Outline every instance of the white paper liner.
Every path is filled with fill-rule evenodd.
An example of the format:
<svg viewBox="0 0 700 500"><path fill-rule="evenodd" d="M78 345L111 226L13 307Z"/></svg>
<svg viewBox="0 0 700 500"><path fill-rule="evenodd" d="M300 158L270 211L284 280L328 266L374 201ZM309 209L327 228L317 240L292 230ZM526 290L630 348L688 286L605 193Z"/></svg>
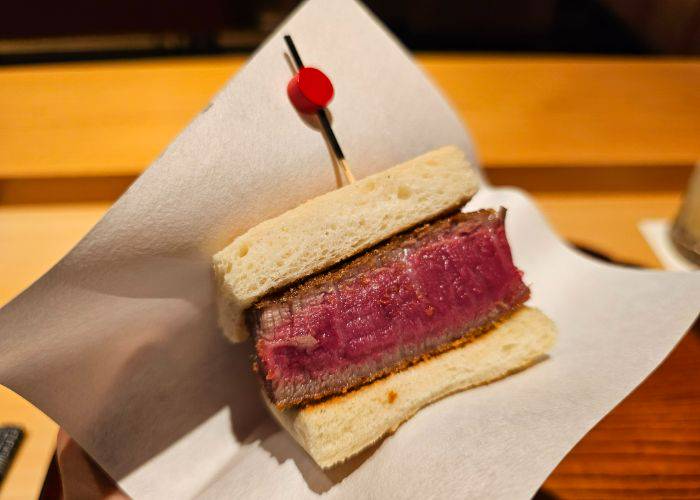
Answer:
<svg viewBox="0 0 700 500"><path fill-rule="evenodd" d="M250 345L229 345L216 329L210 256L246 228L337 186L328 151L319 134L290 105L283 90L292 73L284 57L283 33L292 33L306 64L323 68L335 85L336 97L330 107L335 131L358 179L445 144L457 144L474 160L470 139L455 113L408 56L363 7L349 0L311 0L300 7L136 182L67 257L0 312L0 382L27 398L64 427L135 498L307 498L323 493L332 498L444 497L529 498L572 446L663 360L695 318L700 294L700 274L628 270L595 262L569 249L553 233L531 201L519 191L485 188L467 208L507 206L507 227L515 258L533 289L532 303L553 317L561 333L550 359L507 379L444 399L420 412L374 450L331 472L321 471L291 439L274 425L263 407L249 363Z"/></svg>

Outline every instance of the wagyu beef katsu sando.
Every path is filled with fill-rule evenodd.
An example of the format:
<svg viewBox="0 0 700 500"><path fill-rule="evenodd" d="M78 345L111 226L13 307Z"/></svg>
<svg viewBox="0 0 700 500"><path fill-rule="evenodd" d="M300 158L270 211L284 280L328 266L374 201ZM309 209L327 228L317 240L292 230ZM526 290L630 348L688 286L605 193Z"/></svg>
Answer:
<svg viewBox="0 0 700 500"><path fill-rule="evenodd" d="M504 212L484 211L467 214L459 213L400 235L335 269L309 279L283 292L261 300L248 310L248 325L255 338L258 364L271 401L281 407L301 404L353 388L448 348L455 343L469 340L519 308L529 298L529 290L522 281L520 272L513 264L504 229Z"/></svg>
<svg viewBox="0 0 700 500"><path fill-rule="evenodd" d="M425 405L451 393L495 380L536 362L551 348L555 337L554 324L539 311L524 305L531 293L512 257L505 230L506 211L501 208L464 213L458 211L477 191L477 178L458 148L444 147L316 198L248 230L213 258L219 293L219 319L225 334L235 342L252 335L255 346L254 368L260 376L267 402L276 418L323 468L339 463L387 435Z"/></svg>

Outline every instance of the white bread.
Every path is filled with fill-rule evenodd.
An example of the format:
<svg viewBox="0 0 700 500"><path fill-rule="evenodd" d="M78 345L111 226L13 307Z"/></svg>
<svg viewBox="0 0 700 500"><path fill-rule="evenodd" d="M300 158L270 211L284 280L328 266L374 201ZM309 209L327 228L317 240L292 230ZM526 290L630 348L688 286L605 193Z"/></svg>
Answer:
<svg viewBox="0 0 700 500"><path fill-rule="evenodd" d="M463 205L474 195L478 187L478 177L470 168L462 151L453 146L446 146L313 199L272 219L267 220L250 229L213 257L213 265L218 288L219 322L226 336L233 341L242 341L249 336L243 320L243 311L255 301L268 293L326 268L358 253L401 231Z"/></svg>
<svg viewBox="0 0 700 500"><path fill-rule="evenodd" d="M450 350L348 393L298 409L280 411L266 399L268 406L275 417L321 467L327 468L346 460L395 430L423 407L452 393L494 381L541 360L554 344L556 332L553 322L539 310L524 306L505 321L471 343Z"/></svg>

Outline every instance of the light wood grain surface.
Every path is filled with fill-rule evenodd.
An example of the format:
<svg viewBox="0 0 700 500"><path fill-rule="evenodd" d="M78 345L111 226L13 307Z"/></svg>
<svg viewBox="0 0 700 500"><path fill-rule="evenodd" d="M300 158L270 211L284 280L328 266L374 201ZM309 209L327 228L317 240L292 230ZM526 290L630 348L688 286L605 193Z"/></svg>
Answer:
<svg viewBox="0 0 700 500"><path fill-rule="evenodd" d="M652 167L686 165L700 159L700 60L474 57L421 54L418 60L445 92L472 130L487 167L627 165ZM179 131L205 106L210 98L244 62L241 56L214 58L72 64L3 68L0 74L0 178L44 176L133 175L149 164Z"/></svg>
<svg viewBox="0 0 700 500"><path fill-rule="evenodd" d="M680 202L679 190L693 162L700 157L700 65L697 61L478 57L431 55L420 56L421 64L442 87L470 125L492 178L498 183L528 187L556 230L566 239L624 261L656 268L659 264L636 229L640 218L672 218ZM133 179L195 114L241 63L240 57L208 58L13 67L0 68L0 224L0 305L6 302L46 271L82 237ZM661 491L691 497L700 473L689 461L698 457L692 445L673 449L654 444L654 439L697 441L700 424L689 412L700 414L700 385L683 386L692 376L693 358L684 353L700 350L696 341L685 341L663 368L665 376L653 376L635 394L589 435L559 467L545 486L548 493L561 497L652 496ZM54 447L56 427L47 417L10 391L0 388L0 423L19 423L27 429L27 438L0 491L0 498L36 498ZM654 425L669 431L646 436L646 428ZM636 453L636 462L621 461L619 453ZM647 420L633 416L646 411ZM667 480L665 491L657 484ZM670 383L678 390L665 391Z"/></svg>

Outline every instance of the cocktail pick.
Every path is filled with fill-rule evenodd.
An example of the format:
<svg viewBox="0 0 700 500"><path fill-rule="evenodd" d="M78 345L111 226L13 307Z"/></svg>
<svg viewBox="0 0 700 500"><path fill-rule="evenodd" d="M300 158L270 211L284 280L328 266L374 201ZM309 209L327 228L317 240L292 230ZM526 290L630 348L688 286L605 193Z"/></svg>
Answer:
<svg viewBox="0 0 700 500"><path fill-rule="evenodd" d="M331 81L321 70L311 67L305 67L302 61L294 43L289 35L285 35L284 39L296 66L297 72L288 84L287 89L288 95L292 103L299 112L305 114L316 114L320 122L324 132L331 146L334 156L341 167L348 182L353 183L355 179L348 165L343 152L333 131L325 108L333 97L334 91Z"/></svg>

